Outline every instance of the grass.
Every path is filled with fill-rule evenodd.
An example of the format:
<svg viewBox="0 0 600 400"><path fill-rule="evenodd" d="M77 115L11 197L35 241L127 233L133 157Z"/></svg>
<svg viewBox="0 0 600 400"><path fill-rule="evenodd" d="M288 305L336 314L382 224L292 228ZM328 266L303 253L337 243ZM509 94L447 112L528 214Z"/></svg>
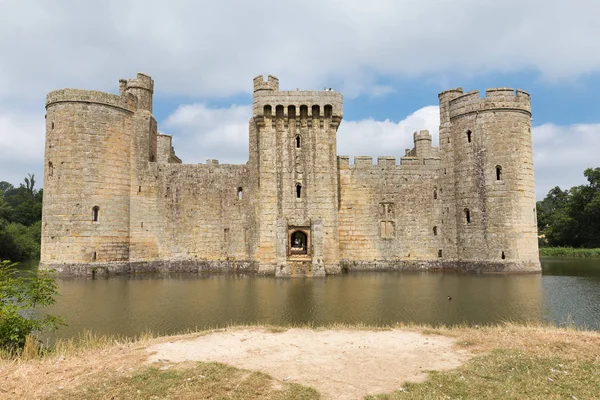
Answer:
<svg viewBox="0 0 600 400"><path fill-rule="evenodd" d="M278 382L266 374L236 368L220 363L200 363L190 365L184 365L177 368L157 367L147 367L135 372L132 376L116 378L98 382L91 386L77 388L66 393L62 393L52 398L61 399L175 399L291 399L319 399L321 395L315 390L298 384Z"/></svg>
<svg viewBox="0 0 600 400"><path fill-rule="evenodd" d="M321 397L316 389L274 379L266 374L235 368L221 363L165 363L145 364L148 354L145 350L149 344L191 338L224 330L250 328L246 326L190 333L184 336L156 338L149 333L136 338L109 337L86 332L74 339L59 341L51 352L37 353L31 349L26 351L18 358L0 359L0 398L113 399L186 399L199 398L242 399L316 399ZM444 372L430 371L426 381L418 383L399 383L400 390L391 393L373 394L366 399L522 399L596 399L600 386L600 333L570 326L557 328L551 325L506 323L492 326L430 326L403 324L385 327L374 327L363 325L304 326L308 330L380 330L399 329L421 333L427 336L438 335L454 338L457 346L469 351L474 357L456 369ZM263 330L276 334L285 331L291 327L265 326Z"/></svg>
<svg viewBox="0 0 600 400"><path fill-rule="evenodd" d="M569 257L592 258L600 258L600 248L582 248L560 247L540 247L539 252L541 256L556 257Z"/></svg>
<svg viewBox="0 0 600 400"><path fill-rule="evenodd" d="M394 399L558 399L589 399L596 398L600 392L600 360L588 360L577 361L566 358L541 356L512 349L495 349L488 355L477 357L455 370L447 372L430 372L428 380L421 383L405 383L402 389L390 394L366 397L373 400Z"/></svg>

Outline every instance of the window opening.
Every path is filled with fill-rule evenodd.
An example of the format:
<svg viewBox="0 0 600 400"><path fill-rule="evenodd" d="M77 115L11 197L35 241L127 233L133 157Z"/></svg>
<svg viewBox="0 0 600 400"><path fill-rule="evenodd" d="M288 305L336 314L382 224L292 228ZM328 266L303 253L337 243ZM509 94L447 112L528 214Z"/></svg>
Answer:
<svg viewBox="0 0 600 400"><path fill-rule="evenodd" d="M320 109L319 105L313 105L312 108L312 117L315 118L319 118L320 114Z"/></svg>
<svg viewBox="0 0 600 400"><path fill-rule="evenodd" d="M226 228L224 230L224 242L227 243L229 242L229 230L230 229Z"/></svg>
<svg viewBox="0 0 600 400"><path fill-rule="evenodd" d="M53 163L49 161L48 166L48 174L49 176L53 176L53 172L54 168L53 167Z"/></svg>
<svg viewBox="0 0 600 400"><path fill-rule="evenodd" d="M501 256L502 259L504 260L506 257L504 251L502 251Z"/></svg>
<svg viewBox="0 0 600 400"><path fill-rule="evenodd" d="M300 135L297 135L296 138L296 148L300 148L301 146L301 140Z"/></svg>
<svg viewBox="0 0 600 400"><path fill-rule="evenodd" d="M301 198L302 192L302 185L298 184L296 186L296 196L297 198Z"/></svg>
<svg viewBox="0 0 600 400"><path fill-rule="evenodd" d="M141 222L141 228L143 228L144 224L145 223Z"/></svg>
<svg viewBox="0 0 600 400"><path fill-rule="evenodd" d="M441 248L439 251L438 249L438 257L440 257L441 258L443 253L442 252Z"/></svg>
<svg viewBox="0 0 600 400"><path fill-rule="evenodd" d="M433 228L433 232L434 236L437 236L437 226L434 226Z"/></svg>
<svg viewBox="0 0 600 400"><path fill-rule="evenodd" d="M307 118L308 116L308 107L305 105L301 105L300 108L300 117L303 118Z"/></svg>
<svg viewBox="0 0 600 400"><path fill-rule="evenodd" d="M325 118L331 118L332 116L332 105L325 105L324 108L324 114Z"/></svg>
<svg viewBox="0 0 600 400"><path fill-rule="evenodd" d="M284 109L283 105L280 105L276 106L276 117L279 118L283 118L284 116Z"/></svg>
<svg viewBox="0 0 600 400"><path fill-rule="evenodd" d="M501 181L502 179L502 167L500 166L496 166L496 179L497 181Z"/></svg>
<svg viewBox="0 0 600 400"><path fill-rule="evenodd" d="M238 199L238 200L242 200L243 196L243 191L242 187L238 187L237 191Z"/></svg>
<svg viewBox="0 0 600 400"><path fill-rule="evenodd" d="M267 117L271 117L272 109L273 108L269 105L265 105L264 108L264 116Z"/></svg>
<svg viewBox="0 0 600 400"><path fill-rule="evenodd" d="M55 124L53 121L51 124L51 129L53 130L55 128Z"/></svg>
<svg viewBox="0 0 600 400"><path fill-rule="evenodd" d="M470 211L469 209L465 209L465 214L466 222L469 223L471 222L471 216Z"/></svg>
<svg viewBox="0 0 600 400"><path fill-rule="evenodd" d="M291 234L290 240L290 254L307 254L307 236L304 232L300 231L296 231Z"/></svg>
<svg viewBox="0 0 600 400"><path fill-rule="evenodd" d="M380 234L382 238L390 238L394 237L394 216L393 203L381 203L380 216L381 214L380 224L381 230Z"/></svg>
<svg viewBox="0 0 600 400"><path fill-rule="evenodd" d="M437 197L437 188L434 188L433 197L435 199L437 199L438 195Z"/></svg>
<svg viewBox="0 0 600 400"><path fill-rule="evenodd" d="M296 107L294 105L290 105L288 108L288 117L291 118L296 118Z"/></svg>
<svg viewBox="0 0 600 400"><path fill-rule="evenodd" d="M99 214L99 208L98 206L94 206L92 210L92 218L93 222L98 222Z"/></svg>
<svg viewBox="0 0 600 400"><path fill-rule="evenodd" d="M94 262L97 258L97 254L98 253L94 252L92 254L92 259Z"/></svg>
<svg viewBox="0 0 600 400"><path fill-rule="evenodd" d="M467 133L467 137L468 143L471 143L472 137L471 138L472 133L471 130L467 130L466 135Z"/></svg>
<svg viewBox="0 0 600 400"><path fill-rule="evenodd" d="M138 186L138 193L141 193L142 189L142 187L140 186Z"/></svg>

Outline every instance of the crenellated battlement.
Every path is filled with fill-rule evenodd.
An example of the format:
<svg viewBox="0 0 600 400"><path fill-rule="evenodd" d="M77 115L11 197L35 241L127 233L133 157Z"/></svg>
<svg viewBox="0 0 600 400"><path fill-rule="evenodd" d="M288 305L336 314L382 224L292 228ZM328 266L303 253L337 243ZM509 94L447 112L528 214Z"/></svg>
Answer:
<svg viewBox="0 0 600 400"><path fill-rule="evenodd" d="M523 112L531 115L530 98L528 93L522 90L515 90L511 88L494 88L486 90L486 97L481 97L479 91L475 90L455 97L450 100L448 110L450 119L460 116L475 113L491 111L506 111ZM439 95L441 99L446 92L444 92ZM456 96L456 91L453 92Z"/></svg>
<svg viewBox="0 0 600 400"><path fill-rule="evenodd" d="M154 87L154 83L153 79L149 76L143 73L137 73L136 78L133 78L126 81L126 85L127 89L137 88L147 90L153 93ZM120 80L120 82L122 81L124 80Z"/></svg>
<svg viewBox="0 0 600 400"><path fill-rule="evenodd" d="M268 75L267 81L264 81L263 75L259 75L253 79L254 88L254 92L265 91L279 91L279 79L272 75Z"/></svg>
<svg viewBox="0 0 600 400"><path fill-rule="evenodd" d="M122 95L116 95L99 91L76 89L60 89L48 93L46 99L46 108L47 108L60 103L87 103L96 104L119 109L126 112L134 112L137 108L137 98L129 93Z"/></svg>

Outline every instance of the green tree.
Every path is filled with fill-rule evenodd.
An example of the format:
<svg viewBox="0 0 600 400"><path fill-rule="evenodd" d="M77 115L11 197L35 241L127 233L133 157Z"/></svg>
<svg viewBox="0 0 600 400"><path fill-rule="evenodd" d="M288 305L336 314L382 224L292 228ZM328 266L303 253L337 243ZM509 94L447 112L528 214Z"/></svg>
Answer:
<svg viewBox="0 0 600 400"><path fill-rule="evenodd" d="M13 264L6 260L0 262L0 348L13 352L23 348L27 336L31 334L37 334L45 330L55 330L64 323L61 318L43 313L39 309L54 303L57 293L57 285L49 271L40 271L36 273L29 271L18 271Z"/></svg>

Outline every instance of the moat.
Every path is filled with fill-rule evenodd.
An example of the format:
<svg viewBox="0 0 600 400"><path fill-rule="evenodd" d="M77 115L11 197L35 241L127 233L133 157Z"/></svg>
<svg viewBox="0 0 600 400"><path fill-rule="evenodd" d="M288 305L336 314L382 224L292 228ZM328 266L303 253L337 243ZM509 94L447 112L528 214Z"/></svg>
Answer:
<svg viewBox="0 0 600 400"><path fill-rule="evenodd" d="M86 329L107 334L133 335L148 331L164 334L236 324L311 324L318 325L338 323L381 325L403 322L431 324L482 324L509 321L521 322L546 321L561 324L571 321L578 325L600 330L600 259L544 258L542 262L543 274L512 275L390 272L354 273L323 279L279 279L247 275L218 275L151 277L112 277L108 279L58 279L60 296L50 312L63 316L70 325L59 330L58 337L71 337Z"/></svg>

